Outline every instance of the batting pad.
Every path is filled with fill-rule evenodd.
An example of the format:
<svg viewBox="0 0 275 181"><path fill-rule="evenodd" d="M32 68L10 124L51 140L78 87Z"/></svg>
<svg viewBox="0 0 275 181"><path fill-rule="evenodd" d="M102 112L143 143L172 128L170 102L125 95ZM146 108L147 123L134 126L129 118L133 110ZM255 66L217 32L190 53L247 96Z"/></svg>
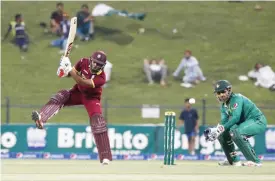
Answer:
<svg viewBox="0 0 275 181"><path fill-rule="evenodd" d="M225 132L221 135L219 136L218 140L227 158L228 161L232 166L233 162L237 162L241 160L240 159L236 153L234 144L230 135L228 131Z"/></svg>
<svg viewBox="0 0 275 181"><path fill-rule="evenodd" d="M238 130L239 129L235 129L231 131L231 135L233 140L243 154L245 158L249 161L253 161L254 162L259 163L260 161L251 145L250 144L247 138L243 135L242 136Z"/></svg>

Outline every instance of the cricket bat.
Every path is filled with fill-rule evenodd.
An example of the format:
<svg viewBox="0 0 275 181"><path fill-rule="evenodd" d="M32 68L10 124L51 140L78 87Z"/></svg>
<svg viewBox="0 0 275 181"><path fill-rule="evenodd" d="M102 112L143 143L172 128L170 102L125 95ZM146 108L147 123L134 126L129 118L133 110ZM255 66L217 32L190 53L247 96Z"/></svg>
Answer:
<svg viewBox="0 0 275 181"><path fill-rule="evenodd" d="M77 27L77 17L73 17L72 19L71 17L70 24L69 36L68 37L66 46L65 51L63 56L65 57L69 57L70 53L72 49L74 40L75 38ZM61 70L58 76L61 77L64 75L64 71Z"/></svg>

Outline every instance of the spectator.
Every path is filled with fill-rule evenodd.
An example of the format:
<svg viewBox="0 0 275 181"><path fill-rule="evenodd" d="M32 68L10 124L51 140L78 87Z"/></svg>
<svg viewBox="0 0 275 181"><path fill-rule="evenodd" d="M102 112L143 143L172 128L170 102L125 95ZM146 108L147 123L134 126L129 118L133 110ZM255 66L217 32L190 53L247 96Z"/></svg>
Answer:
<svg viewBox="0 0 275 181"><path fill-rule="evenodd" d="M105 67L104 65L104 70L106 77L106 82L109 82L111 78L112 64L107 60Z"/></svg>
<svg viewBox="0 0 275 181"><path fill-rule="evenodd" d="M259 63L256 63L253 70L249 71L248 73L248 77L252 79L252 80L256 80L258 75L259 75L259 69L263 67L263 64Z"/></svg>
<svg viewBox="0 0 275 181"><path fill-rule="evenodd" d="M87 41L91 38L92 38L94 33L93 18L89 12L89 8L87 4L83 4L81 7L81 12L80 10L77 14L77 22L78 20L77 27L77 34L80 38L83 41Z"/></svg>
<svg viewBox="0 0 275 181"><path fill-rule="evenodd" d="M63 19L64 5L64 4L60 2L56 4L56 6L57 10L53 12L52 11L50 24L51 30L51 32L55 34L60 35L61 33L61 28L60 24Z"/></svg>
<svg viewBox="0 0 275 181"><path fill-rule="evenodd" d="M59 53L62 54L65 52L67 41L69 34L70 24L69 15L67 13L63 13L63 18L61 19L64 19L60 22L61 32L62 35L61 38L57 39L58 40L53 40L51 43L52 46L59 47L61 49Z"/></svg>
<svg viewBox="0 0 275 181"><path fill-rule="evenodd" d="M185 71L185 76L183 77L183 81L184 83L193 84L198 84L200 80L201 81L205 81L206 79L203 74L202 71L199 66L198 60L193 56L192 57L192 53L190 50L186 50L184 56L179 65L173 74L173 75L175 78L179 76L179 74L184 67Z"/></svg>
<svg viewBox="0 0 275 181"><path fill-rule="evenodd" d="M93 8L92 13L93 16L109 16L116 15L124 17L127 17L132 19L139 20L143 21L145 19L146 15L146 13L129 13L128 11L124 10L119 10L105 4L101 3L99 3Z"/></svg>
<svg viewBox="0 0 275 181"><path fill-rule="evenodd" d="M199 117L196 109L192 108L191 104L189 102L189 98L188 98L186 99L185 100L185 107L183 111L181 113L179 119L180 122L179 123L180 126L184 125L185 133L187 135L188 141L188 149L190 154L193 155L195 154L195 139L196 135L198 132L198 121Z"/></svg>
<svg viewBox="0 0 275 181"><path fill-rule="evenodd" d="M26 52L28 49L29 39L27 34L25 30L25 24L23 18L21 14L16 14L15 17L15 21L11 21L9 25L8 30L3 39L4 40L9 36L10 32L12 32L13 38L12 42L19 47L21 51Z"/></svg>
<svg viewBox="0 0 275 181"><path fill-rule="evenodd" d="M165 61L162 59L158 61L153 59L153 60L150 61L146 59L144 61L144 71L146 75L148 81L150 86L151 85L155 83L153 82L161 82L159 83L163 86L166 86L167 68L166 64L165 66Z"/></svg>
<svg viewBox="0 0 275 181"><path fill-rule="evenodd" d="M252 79L256 80L255 85L255 86L259 86L261 87L270 89L271 91L275 91L275 73L270 66L261 64L262 63L256 63L254 67L254 70L249 71L248 73L248 77Z"/></svg>

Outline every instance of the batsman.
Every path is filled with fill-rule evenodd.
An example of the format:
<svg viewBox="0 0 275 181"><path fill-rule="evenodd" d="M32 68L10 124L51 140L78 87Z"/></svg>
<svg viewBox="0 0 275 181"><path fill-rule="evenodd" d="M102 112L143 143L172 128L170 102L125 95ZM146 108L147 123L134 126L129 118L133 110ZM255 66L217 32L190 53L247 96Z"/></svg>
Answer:
<svg viewBox="0 0 275 181"><path fill-rule="evenodd" d="M44 125L50 118L58 113L61 108L69 106L80 105L84 105L90 118L90 122L91 128L97 148L100 161L102 164L107 165L112 160L112 156L110 146L107 129L107 125L102 115L100 100L101 101L102 87L105 83L106 78L103 69L106 63L107 58L105 53L102 51L96 51L88 58L81 58L72 68L69 58L63 56L60 62L59 67L57 71L57 75L61 77L72 77L76 83L71 89L67 90L60 90L58 93L51 97L49 101L38 111L32 111L32 120L36 123L37 128L42 129Z"/></svg>
<svg viewBox="0 0 275 181"><path fill-rule="evenodd" d="M267 121L265 117L259 108L249 99L241 94L233 93L232 90L232 85L226 80L218 80L215 84L214 92L218 100L221 104L220 110L221 112L221 120L217 127L205 129L204 134L207 141L213 141L218 140L226 156L227 161L219 162L219 165L223 166L227 165L240 166L262 166L261 162L248 140L248 138L263 133L266 129ZM241 162L239 157L236 152L234 144L235 143L239 149L243 154L247 161L242 163Z"/></svg>

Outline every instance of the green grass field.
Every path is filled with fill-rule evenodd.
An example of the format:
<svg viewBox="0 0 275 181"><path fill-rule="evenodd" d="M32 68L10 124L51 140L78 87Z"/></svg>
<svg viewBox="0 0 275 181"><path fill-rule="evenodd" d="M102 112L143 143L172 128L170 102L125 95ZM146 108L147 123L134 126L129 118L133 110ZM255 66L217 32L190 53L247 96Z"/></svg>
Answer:
<svg viewBox="0 0 275 181"><path fill-rule="evenodd" d="M151 181L217 181L221 180L226 181L273 181L275 177L275 162L265 162L263 167L251 168L253 167L219 167L216 162L208 161L177 161L175 166L166 166L164 167L160 161L115 161L107 166L102 166L96 161L81 161L31 160L2 160L2 172L1 176L3 181L74 181L78 180L109 181L127 181L131 180L138 181L150 180Z"/></svg>
<svg viewBox="0 0 275 181"><path fill-rule="evenodd" d="M110 99L110 105L134 105L149 104L182 105L185 97L195 97L198 101L205 97L208 105L217 105L217 101L212 93L212 82L219 79L227 79L232 82L234 91L242 93L260 105L269 105L274 104L275 98L274 94L268 90L255 87L252 82L240 82L237 75L246 74L258 61L271 65L275 70L275 39L274 35L275 29L275 2L260 2L263 11L254 11L255 2L234 3L222 2L108 2L108 4L118 9L125 9L131 12L147 12L148 16L143 22L116 16L110 17L96 17L96 39L87 43L76 41L80 48L72 50L71 61L76 62L81 56L89 56L93 50L102 49L108 53L108 59L114 64L112 79L108 87L104 89L104 97ZM44 104L52 94L63 88L70 88L74 82L70 79L60 79L55 75L60 56L57 49L48 47L50 41L57 37L45 35L39 25L41 21L49 22L50 13L55 9L55 2L2 2L1 15L1 37L5 33L8 24L13 18L16 13L21 12L24 16L26 25L36 44L31 44L29 52L25 55L25 59L21 60L19 50L7 41L2 43L1 50L2 69L1 96L2 104L7 96L11 98L11 104L40 105ZM168 80L170 84L168 88L162 88L157 85L150 87L144 82L144 76L142 72L142 62L145 57L157 57L165 59L169 67L170 73L176 68L183 55L184 49L191 49L198 59L206 77L207 81L191 89L182 88L170 75ZM140 109L123 109L113 108L108 111L108 121L112 123L158 123L164 121L161 119L142 119ZM68 109L52 119L51 122L80 123L87 122L87 113L82 109ZM35 108L11 108L11 123L30 122L30 112ZM65 9L71 16L75 15L83 2L65 2ZM207 111L207 122L214 124L220 119L218 109ZM275 114L274 110L264 110L270 124L275 124ZM5 108L2 107L1 121L5 120ZM139 34L138 29L142 27L146 29L144 34ZM98 2L86 2L91 8ZM178 33L174 35L171 31L177 27Z"/></svg>

